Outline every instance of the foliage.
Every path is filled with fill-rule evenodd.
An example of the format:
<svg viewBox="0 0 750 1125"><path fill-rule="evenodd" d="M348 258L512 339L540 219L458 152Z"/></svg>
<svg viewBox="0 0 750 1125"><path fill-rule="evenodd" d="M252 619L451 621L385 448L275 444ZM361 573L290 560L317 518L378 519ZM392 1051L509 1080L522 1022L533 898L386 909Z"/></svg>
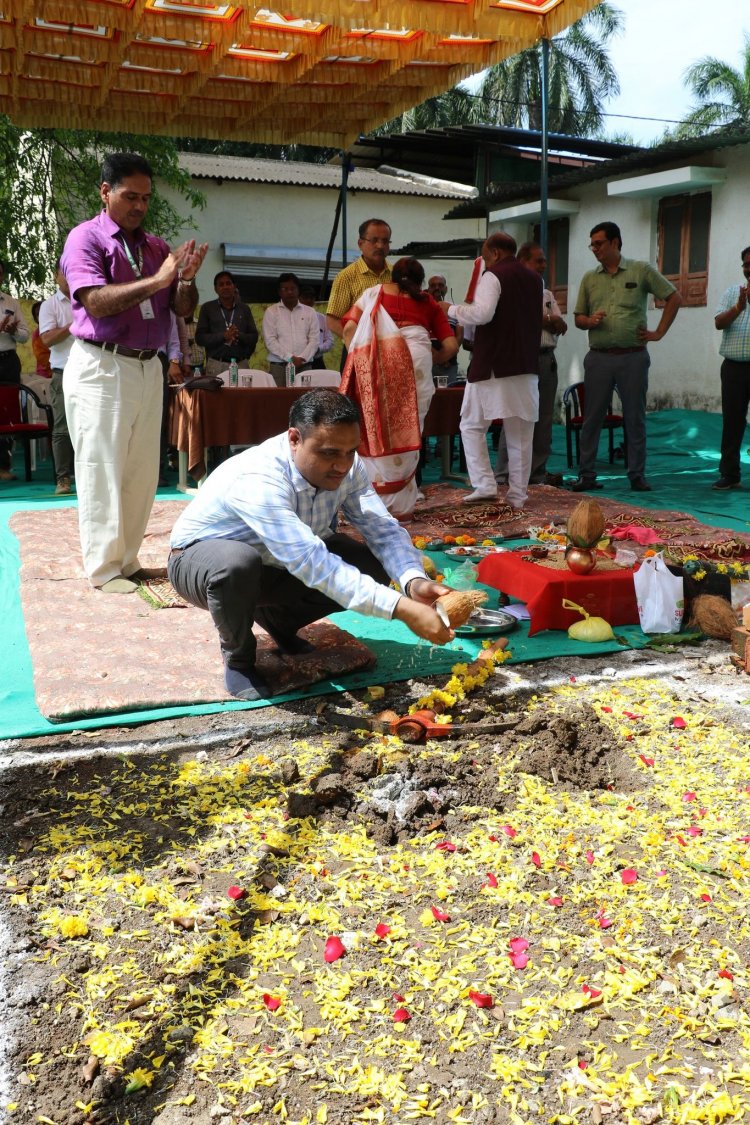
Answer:
<svg viewBox="0 0 750 1125"><path fill-rule="evenodd" d="M246 158L262 158L283 161L302 161L312 163L327 163L338 150L334 148L302 144L292 144L278 145L184 137L176 139L176 145L180 151L212 155L245 157Z"/></svg>
<svg viewBox="0 0 750 1125"><path fill-rule="evenodd" d="M181 228L192 224L191 210L204 207L204 196L193 187L189 174L179 166L176 143L164 137L142 137L126 134L50 129L25 131L12 124L7 117L0 116L0 159L6 174L0 181L0 258L8 262L8 272L14 291L25 296L50 291L57 259L69 228L100 210L99 181L102 156L114 151L135 151L150 161L155 173L154 192L148 213L148 229L171 240ZM189 209L187 216L180 214L159 188L166 185L182 196Z"/></svg>
<svg viewBox="0 0 750 1125"><path fill-rule="evenodd" d="M735 69L727 63L714 57L705 57L692 64L686 71L684 76L686 85L697 100L697 104L677 129L675 135L679 137L691 137L703 135L710 129L716 127L750 127L750 35L746 34L739 68Z"/></svg>
<svg viewBox="0 0 750 1125"><path fill-rule="evenodd" d="M608 1L604 1L550 42L549 63L549 127L551 131L579 135L596 135L602 130L604 101L619 93L619 81L608 50L609 40L623 29L623 13ZM432 98L383 126L378 133L468 124L492 124L534 129L541 129L541 87L542 47L539 43L495 65L487 71L477 94L472 94L462 86L456 87L437 97Z"/></svg>

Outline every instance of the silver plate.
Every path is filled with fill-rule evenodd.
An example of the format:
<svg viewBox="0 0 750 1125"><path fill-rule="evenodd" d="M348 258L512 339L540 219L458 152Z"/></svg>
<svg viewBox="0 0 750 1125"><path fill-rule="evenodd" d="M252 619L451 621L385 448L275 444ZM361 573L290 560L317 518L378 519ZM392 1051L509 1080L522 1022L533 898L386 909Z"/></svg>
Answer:
<svg viewBox="0 0 750 1125"><path fill-rule="evenodd" d="M465 636L505 633L512 631L517 626L517 618L501 609L491 609L480 607L474 611L465 625L455 628L454 632L458 635L467 635Z"/></svg>

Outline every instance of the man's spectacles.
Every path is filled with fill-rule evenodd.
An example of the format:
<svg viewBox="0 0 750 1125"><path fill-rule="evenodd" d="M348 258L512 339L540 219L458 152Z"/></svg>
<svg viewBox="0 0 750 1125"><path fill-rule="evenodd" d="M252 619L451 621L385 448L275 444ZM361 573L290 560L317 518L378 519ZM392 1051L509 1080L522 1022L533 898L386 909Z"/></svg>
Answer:
<svg viewBox="0 0 750 1125"><path fill-rule="evenodd" d="M589 242L589 249L593 250L598 249L605 245L610 240L606 239L595 241Z"/></svg>
<svg viewBox="0 0 750 1125"><path fill-rule="evenodd" d="M374 244L378 244L388 246L392 243L390 238L363 238L362 241Z"/></svg>

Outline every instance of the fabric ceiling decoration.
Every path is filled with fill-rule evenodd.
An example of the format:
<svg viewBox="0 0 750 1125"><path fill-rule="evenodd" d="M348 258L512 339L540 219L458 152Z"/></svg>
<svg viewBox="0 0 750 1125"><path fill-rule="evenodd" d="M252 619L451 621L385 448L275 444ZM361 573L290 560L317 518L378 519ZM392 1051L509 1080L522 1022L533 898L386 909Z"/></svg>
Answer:
<svg viewBox="0 0 750 1125"><path fill-rule="evenodd" d="M284 15L245 4L206 3L187 0L0 0L0 97L3 109L18 126L104 129L139 133L244 140L266 143L307 143L342 147L402 111L445 90L475 72L560 31L590 10L598 0L292 0Z"/></svg>

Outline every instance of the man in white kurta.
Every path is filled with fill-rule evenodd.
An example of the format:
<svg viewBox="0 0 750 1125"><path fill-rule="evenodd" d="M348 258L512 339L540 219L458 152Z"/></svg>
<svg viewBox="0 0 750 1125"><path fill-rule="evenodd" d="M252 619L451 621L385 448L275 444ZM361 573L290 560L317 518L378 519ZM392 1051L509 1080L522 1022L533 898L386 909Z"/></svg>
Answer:
<svg viewBox="0 0 750 1125"><path fill-rule="evenodd" d="M465 504L497 499L497 489L486 441L487 430L494 419L502 418L507 441L509 483L507 501L515 509L521 509L526 501L531 462L534 425L538 416L538 348L542 325L542 283L540 278L517 262L515 241L504 232L489 236L481 252L486 268L480 279L472 303L447 306L447 313L462 325L475 327L474 348L461 412L461 434L472 491L464 499Z"/></svg>

